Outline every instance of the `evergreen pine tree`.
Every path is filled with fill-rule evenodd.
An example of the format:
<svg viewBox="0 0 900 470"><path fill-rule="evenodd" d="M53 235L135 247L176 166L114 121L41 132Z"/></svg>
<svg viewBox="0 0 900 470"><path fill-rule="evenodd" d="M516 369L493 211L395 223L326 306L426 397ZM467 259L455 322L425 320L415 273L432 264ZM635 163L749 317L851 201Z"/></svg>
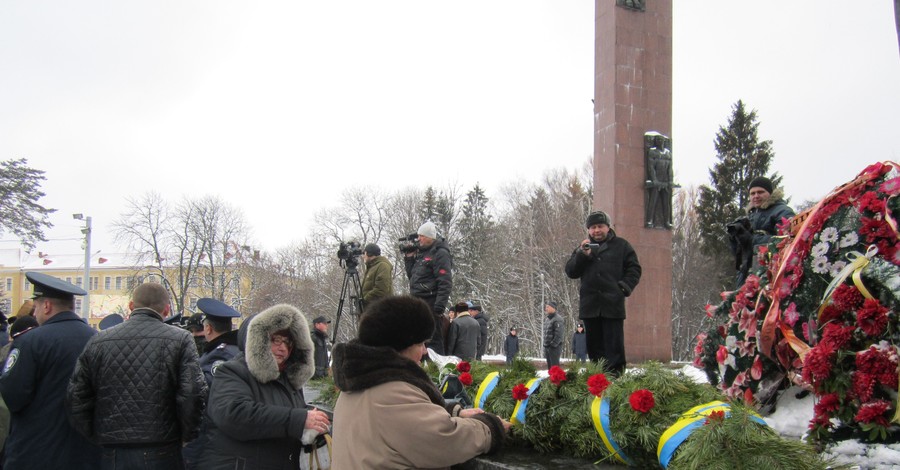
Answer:
<svg viewBox="0 0 900 470"><path fill-rule="evenodd" d="M749 201L748 183L758 176L765 176L774 157L771 140L760 141L758 135L758 123L756 110L748 111L740 99L733 107L733 111L726 126L720 127L715 139L715 145L718 161L710 171L711 184L701 186L699 200L697 205L703 250L705 254L723 262L723 281L730 279L734 273L732 255L730 251L725 225L746 214L745 208ZM780 184L781 176L774 174L769 176L777 188Z"/></svg>
<svg viewBox="0 0 900 470"><path fill-rule="evenodd" d="M478 184L468 193L462 207L462 215L459 222L459 234L456 246L455 266L456 274L467 273L456 277L460 282L454 282L454 288L458 286L459 290L454 289L459 296L467 298L477 298L483 296L474 280L488 256L492 241L494 237L494 221L488 211L488 198L482 188Z"/></svg>
<svg viewBox="0 0 900 470"><path fill-rule="evenodd" d="M37 202L45 195L40 189L41 183L45 180L44 171L27 167L27 159L19 159L0 162L0 235L5 231L10 232L21 239L22 244L29 250L33 249L38 241L46 241L43 230L53 226L49 221L49 214L53 213L56 209L47 209Z"/></svg>

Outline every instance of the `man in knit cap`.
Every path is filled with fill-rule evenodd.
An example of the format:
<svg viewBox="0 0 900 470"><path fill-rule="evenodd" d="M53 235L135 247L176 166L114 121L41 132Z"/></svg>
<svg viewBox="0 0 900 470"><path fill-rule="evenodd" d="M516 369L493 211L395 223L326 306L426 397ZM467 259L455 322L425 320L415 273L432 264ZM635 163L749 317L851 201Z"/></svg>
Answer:
<svg viewBox="0 0 900 470"><path fill-rule="evenodd" d="M422 224L418 230L418 249L405 254L405 266L410 288L410 295L422 299L431 309L435 318L435 330L431 340L427 345L436 353L442 355L446 354L443 342L443 334L444 312L447 306L452 287L452 257L449 248L442 238L439 238L435 224L429 221Z"/></svg>
<svg viewBox="0 0 900 470"><path fill-rule="evenodd" d="M775 188L773 183L769 178L760 176L753 179L748 186L749 196L749 203L747 210L752 238L752 261L754 267L759 266L757 254L760 246L767 245L777 232L777 228L783 220L792 218L796 213L783 201L783 191L779 188ZM738 273L737 287L741 286L748 273L748 266Z"/></svg>

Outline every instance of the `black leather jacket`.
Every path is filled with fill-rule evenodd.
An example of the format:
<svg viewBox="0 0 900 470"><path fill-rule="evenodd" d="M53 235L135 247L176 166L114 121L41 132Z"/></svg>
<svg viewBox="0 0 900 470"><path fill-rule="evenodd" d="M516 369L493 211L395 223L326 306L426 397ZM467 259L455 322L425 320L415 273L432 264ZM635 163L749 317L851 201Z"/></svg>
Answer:
<svg viewBox="0 0 900 470"><path fill-rule="evenodd" d="M119 326L102 331L92 338L79 358L67 391L67 406L71 423L81 433L100 445L153 445L190 440L196 434L202 411L207 387L198 363L197 349L191 336L187 331L163 323L160 315L151 309L135 309L128 320Z"/></svg>

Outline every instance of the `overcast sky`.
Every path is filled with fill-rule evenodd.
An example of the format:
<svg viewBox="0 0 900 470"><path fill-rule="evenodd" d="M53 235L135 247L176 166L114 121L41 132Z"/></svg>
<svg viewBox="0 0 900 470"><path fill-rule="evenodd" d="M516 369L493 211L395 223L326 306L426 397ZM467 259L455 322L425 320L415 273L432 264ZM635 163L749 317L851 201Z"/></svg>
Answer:
<svg viewBox="0 0 900 470"><path fill-rule="evenodd" d="M46 171L44 206L58 209L49 237L59 239L80 237L72 213L81 212L94 217L94 250L116 251L108 226L125 208L125 200L155 189L174 202L184 196L218 195L244 211L258 246L272 250L304 237L317 210L334 205L343 190L361 184L390 191L407 186L483 185L494 198L502 186L520 180L537 182L548 168L580 168L592 155L594 0L382 1L273 2L191 1L6 0L0 3L0 160L27 157L30 166ZM716 162L712 140L739 98L759 113L761 138L774 140L775 163L794 202L819 198L873 161L900 160L900 62L891 1L864 2L763 0L751 2L677 1L674 6L674 64L673 141L676 178L683 185L708 183L708 168ZM79 251L74 241L60 250Z"/></svg>

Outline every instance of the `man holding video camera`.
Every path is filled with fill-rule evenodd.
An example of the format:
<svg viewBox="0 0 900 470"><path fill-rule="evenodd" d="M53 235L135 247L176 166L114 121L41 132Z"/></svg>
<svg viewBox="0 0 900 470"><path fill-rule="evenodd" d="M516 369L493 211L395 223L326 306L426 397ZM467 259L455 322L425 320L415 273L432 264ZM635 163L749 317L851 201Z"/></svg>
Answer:
<svg viewBox="0 0 900 470"><path fill-rule="evenodd" d="M438 239L437 228L433 222L428 221L422 224L417 231L418 238L417 249L405 251L405 266L410 288L410 294L425 301L432 310L435 317L435 330L428 347L438 354L445 355L442 329L445 309L448 303L452 287L452 256L447 245L442 239Z"/></svg>
<svg viewBox="0 0 900 470"><path fill-rule="evenodd" d="M581 279L579 317L585 328L588 357L593 361L604 359L613 374L618 375L624 372L626 363L624 341L625 298L629 296L640 281L642 270L635 252L629 242L617 236L610 226L611 222L609 216L600 210L588 215L585 225L589 236L573 252L565 267L568 278Z"/></svg>

